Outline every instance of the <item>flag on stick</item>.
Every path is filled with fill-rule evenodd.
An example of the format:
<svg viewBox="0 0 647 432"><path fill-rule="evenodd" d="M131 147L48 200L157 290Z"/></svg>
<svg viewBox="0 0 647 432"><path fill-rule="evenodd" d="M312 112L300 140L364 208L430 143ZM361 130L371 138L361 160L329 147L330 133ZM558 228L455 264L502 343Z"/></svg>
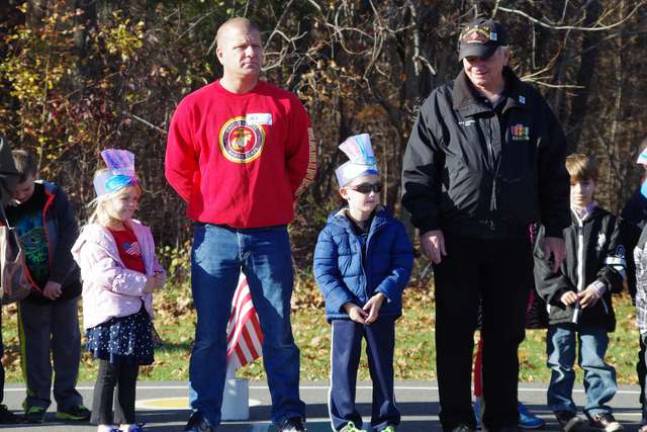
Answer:
<svg viewBox="0 0 647 432"><path fill-rule="evenodd" d="M262 349L263 335L257 313L254 307L251 294L245 275L241 272L236 290L233 297L231 313L227 329L228 344L227 351L228 369L237 369L250 363L262 355Z"/></svg>

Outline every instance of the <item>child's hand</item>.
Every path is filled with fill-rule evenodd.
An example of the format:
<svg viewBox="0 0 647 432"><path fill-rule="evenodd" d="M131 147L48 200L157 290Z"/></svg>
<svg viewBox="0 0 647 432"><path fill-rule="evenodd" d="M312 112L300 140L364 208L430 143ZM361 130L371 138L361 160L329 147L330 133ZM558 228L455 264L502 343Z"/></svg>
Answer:
<svg viewBox="0 0 647 432"><path fill-rule="evenodd" d="M162 273L156 273L153 275L148 277L145 285L143 291L144 293L149 294L153 292L154 290L162 287L165 281Z"/></svg>
<svg viewBox="0 0 647 432"><path fill-rule="evenodd" d="M578 294L573 291L568 291L561 296L560 300L564 305L568 306L573 304L577 302L578 300Z"/></svg>
<svg viewBox="0 0 647 432"><path fill-rule="evenodd" d="M163 288L166 282L166 277L164 272L162 271L157 271L154 273L154 277L155 277L157 281L157 286L154 288L159 289Z"/></svg>
<svg viewBox="0 0 647 432"><path fill-rule="evenodd" d="M48 299L52 300L56 300L62 294L61 284L53 281L48 281L45 286L43 290L43 296Z"/></svg>
<svg viewBox="0 0 647 432"><path fill-rule="evenodd" d="M583 309L594 306L602 296L604 294L605 288L604 284L598 281L591 283L584 291L578 293L578 299L580 304Z"/></svg>
<svg viewBox="0 0 647 432"><path fill-rule="evenodd" d="M361 308L357 305L351 302L349 302L344 304L344 309L349 316L351 320L360 324L366 324L365 320L367 316L366 312Z"/></svg>
<svg viewBox="0 0 647 432"><path fill-rule="evenodd" d="M381 293L377 293L370 298L368 302L364 305L363 309L368 315L365 321L367 325L372 324L378 318L380 309L385 299L385 295Z"/></svg>

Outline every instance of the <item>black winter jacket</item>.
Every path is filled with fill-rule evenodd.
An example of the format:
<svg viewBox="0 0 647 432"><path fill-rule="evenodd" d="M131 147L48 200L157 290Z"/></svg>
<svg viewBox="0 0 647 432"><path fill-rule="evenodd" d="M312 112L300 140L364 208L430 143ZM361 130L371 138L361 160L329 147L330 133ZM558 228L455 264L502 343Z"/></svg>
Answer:
<svg viewBox="0 0 647 432"><path fill-rule="evenodd" d="M504 73L506 84L502 100L494 107L475 90L463 71L452 81L434 90L423 104L411 134L404 157L402 179L403 194L402 203L411 214L412 223L422 232L437 229L456 233L465 237L488 238L526 237L529 223L538 221L542 222L550 236L560 236L563 228L569 225L569 178L564 166L565 141L561 127L546 102L536 90L520 81L509 68L505 68Z"/></svg>
<svg viewBox="0 0 647 432"><path fill-rule="evenodd" d="M615 330L615 317L612 305L611 292L621 292L625 273L625 248L620 244L616 217L598 206L582 222L572 213L572 224L563 231L566 249L566 256L558 274L551 271L552 263L546 260L541 245L545 232L541 229L536 243L534 256L535 260L534 270L536 290L548 305L549 317L549 325L574 323L575 305L565 306L561 301L562 295L569 291L580 292L596 280L603 282L606 288L604 296L592 307L578 311L577 323L582 326L604 327L609 331Z"/></svg>

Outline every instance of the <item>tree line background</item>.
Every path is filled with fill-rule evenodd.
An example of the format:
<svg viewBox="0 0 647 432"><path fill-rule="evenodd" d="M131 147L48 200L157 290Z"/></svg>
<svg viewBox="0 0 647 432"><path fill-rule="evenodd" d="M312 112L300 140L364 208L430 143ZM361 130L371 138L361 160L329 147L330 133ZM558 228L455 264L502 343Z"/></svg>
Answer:
<svg viewBox="0 0 647 432"><path fill-rule="evenodd" d="M190 229L182 203L165 182L163 171L167 124L181 97L213 80L222 73L215 54L215 29L230 16L247 16L261 27L266 52L265 79L298 94L312 117L319 153L317 180L299 201L297 218L290 228L298 271L309 274L313 245L328 213L339 204L333 170L345 159L336 146L350 134L370 132L384 181L383 201L399 214L401 160L418 107L431 90L459 73L456 44L461 25L478 15L495 18L506 25L513 55L512 66L521 78L534 83L549 101L565 129L570 151L594 153L601 164L598 201L616 213L639 183L642 172L634 163L647 129L647 97L647 0L454 0L184 0L0 0L0 130L14 146L32 148L38 156L41 177L57 181L68 191L82 221L87 215L87 204L93 199L92 174L99 165L99 152L106 147L127 148L135 153L138 171L146 191L139 217L152 226L168 266L179 277L185 276Z"/></svg>

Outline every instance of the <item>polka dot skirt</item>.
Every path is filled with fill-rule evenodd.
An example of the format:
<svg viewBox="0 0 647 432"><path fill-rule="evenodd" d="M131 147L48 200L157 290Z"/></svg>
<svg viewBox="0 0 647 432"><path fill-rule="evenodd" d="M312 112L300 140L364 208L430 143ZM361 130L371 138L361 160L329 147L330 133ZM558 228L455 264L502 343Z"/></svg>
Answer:
<svg viewBox="0 0 647 432"><path fill-rule="evenodd" d="M153 339L153 326L148 314L143 306L137 314L124 317L114 318L86 331L87 343L87 350L92 353L95 358L106 360L113 364L126 363L142 365L153 364L155 343Z"/></svg>

